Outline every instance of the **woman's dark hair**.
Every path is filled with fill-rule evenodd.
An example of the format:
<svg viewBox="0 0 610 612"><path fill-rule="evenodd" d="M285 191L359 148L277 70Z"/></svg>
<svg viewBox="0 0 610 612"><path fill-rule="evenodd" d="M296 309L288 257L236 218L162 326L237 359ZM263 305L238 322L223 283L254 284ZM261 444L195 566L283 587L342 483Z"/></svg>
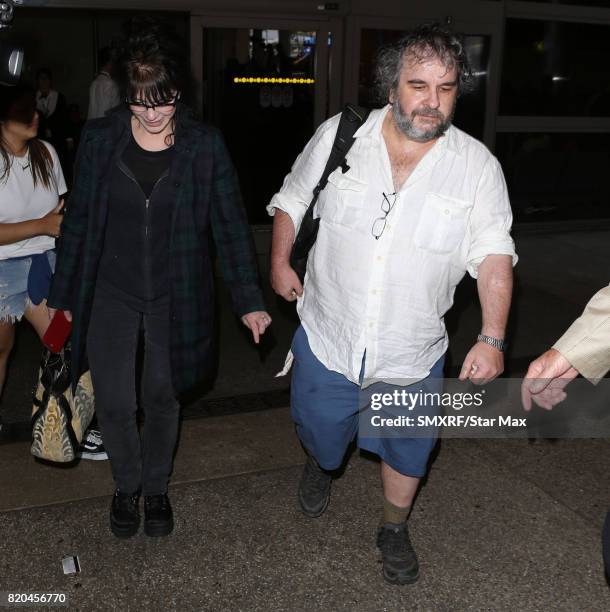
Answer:
<svg viewBox="0 0 610 612"><path fill-rule="evenodd" d="M1 85L0 90L0 124L10 121L31 125L36 112L35 93L33 89L22 85L12 86ZM36 138L28 141L27 146L30 162L30 167L35 187L39 180L48 190L52 184L51 180L53 165L53 160L49 151L43 142ZM8 145L0 131L0 159L2 163L0 170L0 182L8 180L12 165Z"/></svg>
<svg viewBox="0 0 610 612"><path fill-rule="evenodd" d="M378 53L375 71L376 96L384 105L388 100L391 92L395 91L398 85L404 60L409 55L417 61L425 61L431 59L439 59L447 69L456 68L458 77L458 93L465 93L471 88L472 76L469 60L467 56L462 37L439 23L432 23L422 25L410 32L395 43L382 47Z"/></svg>
<svg viewBox="0 0 610 612"><path fill-rule="evenodd" d="M127 100L139 100L151 105L161 105L172 99L175 93L184 91L187 84L187 65L186 50L181 40L170 25L155 18L147 17L138 17L130 20L124 25L122 37L114 43L118 64L118 78L123 94Z"/></svg>

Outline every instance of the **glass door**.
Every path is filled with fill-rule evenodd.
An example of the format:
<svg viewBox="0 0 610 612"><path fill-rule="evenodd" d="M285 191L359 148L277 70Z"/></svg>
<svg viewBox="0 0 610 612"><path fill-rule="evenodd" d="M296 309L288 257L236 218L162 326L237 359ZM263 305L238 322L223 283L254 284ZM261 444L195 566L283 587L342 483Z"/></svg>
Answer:
<svg viewBox="0 0 610 612"><path fill-rule="evenodd" d="M301 23L284 20L269 20L236 21L227 19L223 21L202 21L195 30L199 40L200 109L204 120L220 127L238 172L250 224L263 224L271 222L264 209L274 194L278 191L292 164L317 127L329 114L331 103L329 92L329 61L332 37L328 22Z"/></svg>

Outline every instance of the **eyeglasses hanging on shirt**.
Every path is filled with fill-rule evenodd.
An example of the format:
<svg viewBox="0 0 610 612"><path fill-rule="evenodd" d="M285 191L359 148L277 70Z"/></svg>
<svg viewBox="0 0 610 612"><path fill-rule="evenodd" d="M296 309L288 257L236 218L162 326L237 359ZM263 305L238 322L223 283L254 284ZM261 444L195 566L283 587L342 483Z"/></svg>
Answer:
<svg viewBox="0 0 610 612"><path fill-rule="evenodd" d="M381 209L384 214L375 220L372 227L372 235L377 241L381 236L385 229L387 221L387 217L397 201L398 195L396 192L388 194L382 191L383 199L381 205Z"/></svg>

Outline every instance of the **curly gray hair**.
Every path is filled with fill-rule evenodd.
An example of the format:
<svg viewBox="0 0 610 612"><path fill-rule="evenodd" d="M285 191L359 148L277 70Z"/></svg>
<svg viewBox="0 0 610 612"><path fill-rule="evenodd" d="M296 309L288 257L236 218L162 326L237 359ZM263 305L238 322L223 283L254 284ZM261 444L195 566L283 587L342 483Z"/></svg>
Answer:
<svg viewBox="0 0 610 612"><path fill-rule="evenodd" d="M378 53L375 70L375 80L376 94L379 101L384 104L388 101L391 93L395 91L398 85L405 57L410 56L419 62L434 58L439 59L448 69L457 68L458 78L458 94L464 93L472 88L472 73L470 63L466 53L462 37L439 23L431 23L419 26L396 42L382 47Z"/></svg>

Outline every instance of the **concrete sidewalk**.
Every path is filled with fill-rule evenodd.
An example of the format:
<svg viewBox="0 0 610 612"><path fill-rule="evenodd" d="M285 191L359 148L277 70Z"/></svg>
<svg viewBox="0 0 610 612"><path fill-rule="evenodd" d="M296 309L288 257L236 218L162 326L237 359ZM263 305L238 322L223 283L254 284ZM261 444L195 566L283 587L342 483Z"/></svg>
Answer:
<svg viewBox="0 0 610 612"><path fill-rule="evenodd" d="M275 410L184 422L171 493L176 515L176 530L169 538L149 539L141 533L127 542L113 538L107 524L112 485L107 462L85 462L63 471L33 461L23 443L2 448L0 531L1 590L64 592L70 597L70 610L361 610L366 612L388 610L610 610L610 592L603 578L599 533L608 502L610 452L606 440L549 442L444 440L410 519L412 536L423 570L418 584L396 588L384 583L374 541L382 501L377 462L354 453L343 476L334 482L331 505L321 519L307 519L297 509L295 492L304 459L286 410ZM79 555L82 573L65 577L60 564L64 555Z"/></svg>

